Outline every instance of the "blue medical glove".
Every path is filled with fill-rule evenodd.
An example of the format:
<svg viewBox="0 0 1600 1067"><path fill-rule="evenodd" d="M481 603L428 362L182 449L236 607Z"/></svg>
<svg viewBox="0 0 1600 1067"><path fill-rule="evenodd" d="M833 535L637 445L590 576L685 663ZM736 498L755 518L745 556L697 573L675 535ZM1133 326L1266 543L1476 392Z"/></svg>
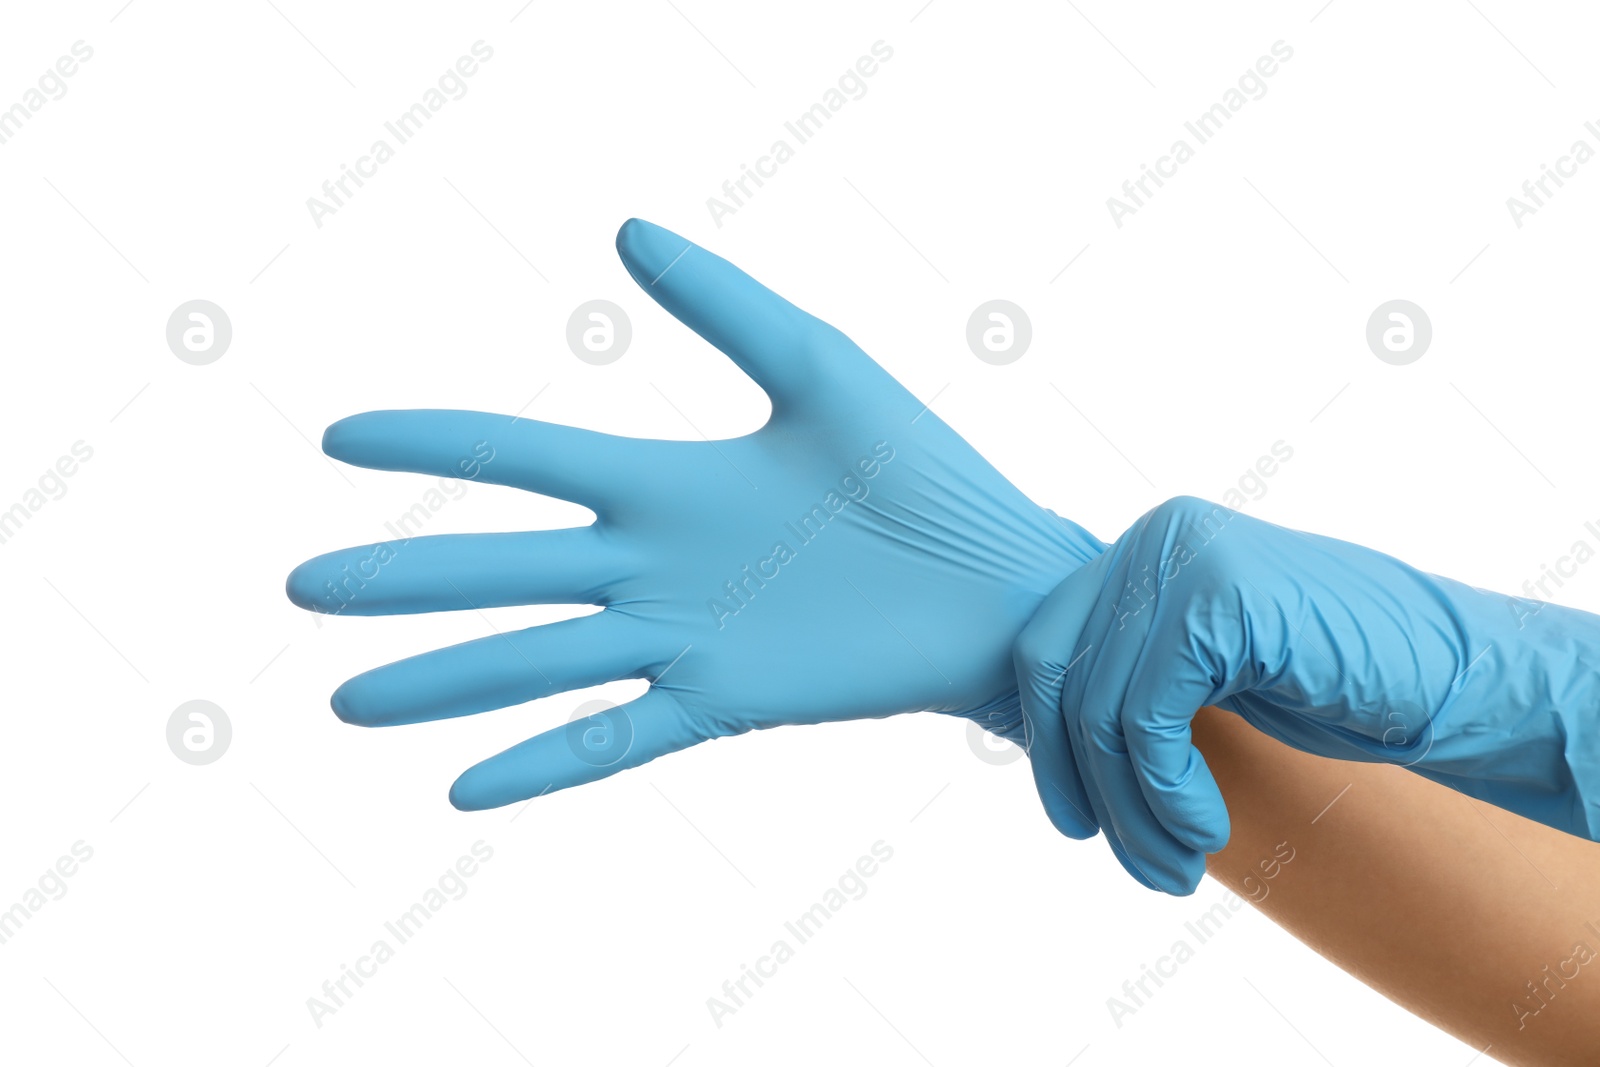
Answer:
<svg viewBox="0 0 1600 1067"><path fill-rule="evenodd" d="M619 232L616 246L632 278L667 311L730 357L769 394L772 417L755 433L731 440L669 441L631 439L504 415L438 410L369 412L329 426L322 445L329 456L361 467L475 479L581 503L599 517L588 527L528 532L416 537L322 555L297 567L287 580L290 600L315 612L371 615L478 609L524 604L601 605L597 613L426 653L360 674L334 692L333 709L346 722L379 727L475 714L619 679L650 679L646 694L612 711L548 730L464 772L449 793L458 809L487 809L592 781L703 741L761 728L927 711L961 714L1020 741L1022 724L1010 646L1047 593L1104 545L1080 528L1033 503L841 332L788 303L727 262L661 227L631 219ZM1067 832L1088 837L1096 828L1085 818Z"/></svg>
<svg viewBox="0 0 1600 1067"><path fill-rule="evenodd" d="M1478 589L1426 573L1375 550L1274 525L1192 497L1178 497L1148 512L1096 560L1069 575L1046 601L1019 639L1017 655L1036 777L1048 811L1073 832L1078 822L1054 800L1059 778L1086 786L1095 815L1131 874L1170 893L1192 893L1204 869L1204 853L1221 850L1229 835L1228 813L1213 777L1191 740L1190 721L1201 706L1215 705L1238 714L1261 731L1303 751L1336 758L1399 764L1456 790L1578 836L1600 840L1600 615Z"/></svg>

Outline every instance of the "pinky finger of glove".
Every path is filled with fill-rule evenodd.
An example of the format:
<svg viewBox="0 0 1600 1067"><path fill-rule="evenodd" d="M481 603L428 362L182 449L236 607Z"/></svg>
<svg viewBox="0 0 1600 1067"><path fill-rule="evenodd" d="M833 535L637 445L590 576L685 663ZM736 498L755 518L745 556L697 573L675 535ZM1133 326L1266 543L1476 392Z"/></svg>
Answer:
<svg viewBox="0 0 1600 1067"><path fill-rule="evenodd" d="M572 721L528 739L468 769L451 785L449 802L460 811L476 811L504 806L570 787L587 784L694 745L709 738L677 700L664 690L653 688L635 700Z"/></svg>

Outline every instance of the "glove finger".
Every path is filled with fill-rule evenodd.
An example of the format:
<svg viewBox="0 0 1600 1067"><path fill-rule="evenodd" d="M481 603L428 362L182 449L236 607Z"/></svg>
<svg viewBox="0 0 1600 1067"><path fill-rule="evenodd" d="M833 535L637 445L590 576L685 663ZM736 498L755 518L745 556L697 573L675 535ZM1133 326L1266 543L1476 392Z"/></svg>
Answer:
<svg viewBox="0 0 1600 1067"><path fill-rule="evenodd" d="M332 696L333 709L344 721L366 726L400 725L475 714L623 678L638 678L655 658L637 622L606 609L593 615L496 635L429 652L368 671L345 682Z"/></svg>
<svg viewBox="0 0 1600 1067"><path fill-rule="evenodd" d="M1171 893L1169 889L1157 884L1152 875L1129 852L1114 830L1106 830L1106 840L1115 857L1126 872L1144 887L1155 892Z"/></svg>
<svg viewBox="0 0 1600 1067"><path fill-rule="evenodd" d="M1054 826L1064 835L1077 839L1088 839L1099 831L1084 785L1079 775L1057 701L1051 702L1046 692L1050 686L1038 686L1036 699L1024 698L1025 749L1029 757L1037 789L1047 815Z"/></svg>
<svg viewBox="0 0 1600 1067"><path fill-rule="evenodd" d="M595 781L706 740L709 736L676 699L662 689L653 688L635 700L534 736L465 771L450 788L450 802L460 810L484 810L540 796L549 792Z"/></svg>
<svg viewBox="0 0 1600 1067"><path fill-rule="evenodd" d="M1137 670L1124 699L1122 722L1129 770L1150 810L1176 841L1190 849L1212 854L1224 849L1232 830L1226 804L1204 757L1192 743L1191 722L1197 710L1224 695L1182 655L1161 658L1157 667Z"/></svg>
<svg viewBox="0 0 1600 1067"><path fill-rule="evenodd" d="M1042 603L1016 642L1013 656L1026 732L1026 746L1040 799L1050 820L1061 833L1079 840L1093 836L1098 826L1072 750L1072 743L1061 712L1063 687L1069 670L1087 670L1095 649L1075 651L1104 579L1104 554L1070 574Z"/></svg>
<svg viewBox="0 0 1600 1067"><path fill-rule="evenodd" d="M819 379L817 360L821 353L814 341L825 327L818 320L765 287L730 262L659 226L637 218L626 221L617 234L616 245L620 258L637 284L670 314L721 351L768 393L776 409L802 399Z"/></svg>
<svg viewBox="0 0 1600 1067"><path fill-rule="evenodd" d="M1080 772L1092 794L1104 807L1100 823L1117 841L1140 874L1166 892L1186 896L1195 890L1204 871L1204 853L1176 839L1155 815L1144 795L1128 755L1124 724L1124 703L1133 678L1148 670L1170 679L1164 658L1150 654L1149 636L1155 608L1130 592L1121 569L1114 570L1108 597L1105 593L1084 639L1099 641L1087 671L1074 673L1064 687L1062 713L1070 727Z"/></svg>
<svg viewBox="0 0 1600 1067"><path fill-rule="evenodd" d="M1119 863L1128 874L1147 889L1158 892L1164 891L1151 874L1147 874L1139 862L1132 857L1119 836L1103 796L1103 792L1094 774L1094 768L1086 758L1085 743L1079 734L1076 722L1068 720L1066 724L1067 733L1073 742L1070 750L1092 814L1103 831L1107 843Z"/></svg>
<svg viewBox="0 0 1600 1067"><path fill-rule="evenodd" d="M512 416L470 411L425 409L366 412L342 419L326 428L322 445L325 454L352 465L381 470L414 472L510 486L582 504L596 510L632 496L641 481L647 442Z"/></svg>
<svg viewBox="0 0 1600 1067"><path fill-rule="evenodd" d="M602 604L607 586L625 570L621 553L590 527L544 531L423 536L348 548L316 556L294 568L287 580L287 596L297 606L323 614L374 616L536 604ZM388 527L395 533L407 532L391 522Z"/></svg>

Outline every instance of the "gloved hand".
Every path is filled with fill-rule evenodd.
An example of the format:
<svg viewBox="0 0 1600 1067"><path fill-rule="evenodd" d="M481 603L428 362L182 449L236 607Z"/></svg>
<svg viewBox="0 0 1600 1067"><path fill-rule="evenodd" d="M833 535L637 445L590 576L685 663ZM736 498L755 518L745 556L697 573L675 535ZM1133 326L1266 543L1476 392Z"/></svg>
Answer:
<svg viewBox="0 0 1600 1067"><path fill-rule="evenodd" d="M1036 778L1047 811L1062 830L1076 836L1082 819L1060 797L1082 786L1123 865L1145 885L1180 894L1193 891L1204 869L1204 853L1221 850L1229 835L1228 814L1213 777L1189 736L1196 709L1211 704L1239 714L1259 730L1301 750L1335 758L1399 764L1458 791L1579 836L1600 840L1600 616L1491 592L1422 572L1373 549L1277 526L1192 497L1178 497L1149 511L1100 557L1067 577L1041 607L1018 641L1017 662Z"/></svg>
<svg viewBox="0 0 1600 1067"><path fill-rule="evenodd" d="M599 516L588 528L415 538L320 555L296 568L287 581L290 600L309 610L365 616L546 603L603 605L599 613L436 650L369 671L341 685L331 702L342 720L363 725L394 725L478 713L618 679L651 679L649 691L618 709L542 733L464 772L449 793L458 809L491 808L594 780L703 741L765 727L928 711L962 714L1014 739L1022 736L1010 646L1043 598L1065 575L1104 547L1082 529L1034 504L841 332L786 302L722 259L653 224L632 219L618 232L617 249L634 280L670 313L725 353L769 393L773 414L756 433L720 442L634 440L503 415L441 410L370 412L329 426L322 447L335 459L370 468L470 478L579 502ZM1086 837L1096 829L1086 821L1068 831Z"/></svg>

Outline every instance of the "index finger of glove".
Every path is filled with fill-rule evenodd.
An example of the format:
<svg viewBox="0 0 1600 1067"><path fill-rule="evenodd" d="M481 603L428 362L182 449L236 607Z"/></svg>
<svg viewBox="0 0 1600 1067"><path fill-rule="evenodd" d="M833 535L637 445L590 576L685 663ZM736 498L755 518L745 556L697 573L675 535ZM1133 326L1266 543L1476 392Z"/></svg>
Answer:
<svg viewBox="0 0 1600 1067"><path fill-rule="evenodd" d="M1103 583L1107 557L1103 554L1065 578L1040 606L1016 642L1013 656L1027 736L1027 749L1041 801L1052 823L1065 835L1081 839L1093 836L1099 826L1080 774L1062 712L1062 695L1067 673L1093 663L1093 647L1078 650L1079 641Z"/></svg>

